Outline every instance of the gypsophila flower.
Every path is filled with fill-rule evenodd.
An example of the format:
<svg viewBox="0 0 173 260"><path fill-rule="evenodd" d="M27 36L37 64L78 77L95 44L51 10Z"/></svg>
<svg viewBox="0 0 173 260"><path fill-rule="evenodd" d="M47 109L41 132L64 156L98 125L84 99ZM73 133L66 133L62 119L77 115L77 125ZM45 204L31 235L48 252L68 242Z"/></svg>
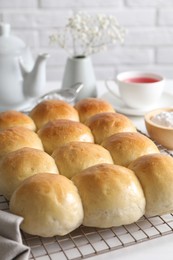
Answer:
<svg viewBox="0 0 173 260"><path fill-rule="evenodd" d="M59 28L58 32L50 36L50 41L53 43L57 42L59 46L67 51L71 57L78 56L87 56L95 53L100 52L115 44L119 41L119 42L123 42L124 38L124 34L125 30L119 24L115 17L111 15L100 14L93 16L82 12L78 12L73 16L69 18L67 23L64 28Z"/></svg>

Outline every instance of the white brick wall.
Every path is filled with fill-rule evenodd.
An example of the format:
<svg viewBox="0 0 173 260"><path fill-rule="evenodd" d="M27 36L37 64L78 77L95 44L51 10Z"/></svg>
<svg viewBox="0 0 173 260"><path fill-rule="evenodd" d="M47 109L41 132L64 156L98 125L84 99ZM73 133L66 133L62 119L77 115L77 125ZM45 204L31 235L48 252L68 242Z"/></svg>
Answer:
<svg viewBox="0 0 173 260"><path fill-rule="evenodd" d="M94 13L105 13L115 15L121 24L126 28L127 32L124 45L118 45L106 52L93 55L93 59L96 75L98 79L113 78L117 72L127 70L138 69L157 72L162 74L168 78L173 78L173 0L93 0L5 0L0 0L0 20L11 24L13 33L20 36L32 49L34 56L39 52L49 52L51 56L47 64L47 74L49 80L61 80L67 55L63 50L57 46L49 44L49 35L54 32L57 26L62 26L66 20L74 11L83 10Z"/></svg>

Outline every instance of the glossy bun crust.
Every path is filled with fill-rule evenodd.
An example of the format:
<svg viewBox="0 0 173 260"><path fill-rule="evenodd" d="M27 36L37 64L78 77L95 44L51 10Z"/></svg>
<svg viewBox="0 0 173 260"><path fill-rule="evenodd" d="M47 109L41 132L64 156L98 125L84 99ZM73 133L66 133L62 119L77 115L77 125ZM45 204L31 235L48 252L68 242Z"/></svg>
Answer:
<svg viewBox="0 0 173 260"><path fill-rule="evenodd" d="M91 117L86 121L86 125L90 128L94 137L96 143L100 144L108 137L114 134L121 132L136 132L136 128L131 120L127 117L123 115L118 113L113 113L108 112L104 113L100 113L95 115Z"/></svg>
<svg viewBox="0 0 173 260"><path fill-rule="evenodd" d="M34 121L27 115L18 111L12 110L7 110L9 111L0 112L0 130L6 129L6 128L18 126L27 128L33 131L37 130L36 129L36 127Z"/></svg>
<svg viewBox="0 0 173 260"><path fill-rule="evenodd" d="M43 150L43 146L41 141L37 134L34 132L26 128L22 127L11 127L13 128L8 128L1 131L0 132L0 158L7 154L8 153L19 149L25 147L29 147L38 149Z"/></svg>
<svg viewBox="0 0 173 260"><path fill-rule="evenodd" d="M146 213L145 211L146 216L150 216L161 215L173 212L173 159L171 156L163 154L152 154L146 155L141 157L137 159L129 165L129 168L134 171L140 182L144 192L146 199Z"/></svg>
<svg viewBox="0 0 173 260"><path fill-rule="evenodd" d="M106 101L101 99L95 98L86 98L77 102L74 107L76 108L79 114L80 120L83 123L90 117L96 114L104 112L115 112L115 111L112 105Z"/></svg>
<svg viewBox="0 0 173 260"><path fill-rule="evenodd" d="M145 210L145 199L142 188L138 180L133 171L121 166L108 164L100 164L91 167L84 170L79 174L75 175L72 180L77 187L82 200L84 211L84 217L83 224L87 226L91 226L95 227L104 228L123 225L132 223L136 221L144 214Z"/></svg>
<svg viewBox="0 0 173 260"><path fill-rule="evenodd" d="M69 120L60 120L60 119L48 123L41 128L38 132L39 137L42 141L44 148L47 153L52 154L55 149L63 145L73 141L91 142L91 143L95 142L92 134L89 128L83 124L82 123Z"/></svg>
<svg viewBox="0 0 173 260"><path fill-rule="evenodd" d="M42 173L30 177L23 182L14 192L10 201L10 211L15 214L23 217L24 219L21 225L21 229L30 234L45 237L51 237L57 235L63 235L67 234L77 228L82 223L83 219L83 209L82 205L81 200L76 187L70 180L63 176L58 174Z"/></svg>
<svg viewBox="0 0 173 260"><path fill-rule="evenodd" d="M104 140L102 144L106 149L108 149L113 159L114 163L120 165L125 166L127 167L129 163L141 156L147 154L156 153L160 153L159 150L152 140L142 134L141 134L137 132L121 132L123 133L118 133L111 136Z"/></svg>
<svg viewBox="0 0 173 260"><path fill-rule="evenodd" d="M43 172L58 173L58 170L54 160L52 157L43 151L37 149L26 147L25 147L15 151L9 153L0 160L0 194L3 194L9 200L11 196L14 191L22 182L24 180L29 177L38 173Z"/></svg>
<svg viewBox="0 0 173 260"><path fill-rule="evenodd" d="M52 157L54 158L58 168L60 172L60 174L64 175L69 178L71 178L75 175L79 173L83 170L91 166L102 163L108 163L113 164L113 161L111 156L108 150L101 146L93 143L83 142L71 142L67 144L60 147L53 152Z"/></svg>
<svg viewBox="0 0 173 260"><path fill-rule="evenodd" d="M49 122L58 119L68 119L74 121L79 121L79 116L77 110L71 105L64 101L60 100L45 100L40 103L33 108L29 115L33 120L35 123L37 127L37 129L39 129L44 125Z"/></svg>

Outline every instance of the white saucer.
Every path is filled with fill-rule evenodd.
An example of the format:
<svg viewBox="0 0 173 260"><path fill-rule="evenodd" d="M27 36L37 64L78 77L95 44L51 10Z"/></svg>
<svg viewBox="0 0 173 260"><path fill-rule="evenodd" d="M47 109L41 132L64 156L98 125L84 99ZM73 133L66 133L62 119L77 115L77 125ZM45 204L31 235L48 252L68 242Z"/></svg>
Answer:
<svg viewBox="0 0 173 260"><path fill-rule="evenodd" d="M106 92L99 97L102 98L106 100L112 104L117 112L122 113L126 115L137 116L142 116L147 112L153 110L151 109L155 109L163 107L173 107L173 95L169 93L164 92L159 102L153 107L145 110L141 109L134 109L127 106L119 99L114 96L110 93L108 92Z"/></svg>

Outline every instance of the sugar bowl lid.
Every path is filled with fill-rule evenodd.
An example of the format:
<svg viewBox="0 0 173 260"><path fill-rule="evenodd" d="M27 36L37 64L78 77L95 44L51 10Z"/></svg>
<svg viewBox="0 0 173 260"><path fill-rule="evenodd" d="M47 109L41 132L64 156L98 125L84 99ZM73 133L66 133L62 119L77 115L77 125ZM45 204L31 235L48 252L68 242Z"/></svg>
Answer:
<svg viewBox="0 0 173 260"><path fill-rule="evenodd" d="M22 49L26 47L25 43L18 37L11 34L11 25L7 23L0 23L0 54L9 54L20 53Z"/></svg>

